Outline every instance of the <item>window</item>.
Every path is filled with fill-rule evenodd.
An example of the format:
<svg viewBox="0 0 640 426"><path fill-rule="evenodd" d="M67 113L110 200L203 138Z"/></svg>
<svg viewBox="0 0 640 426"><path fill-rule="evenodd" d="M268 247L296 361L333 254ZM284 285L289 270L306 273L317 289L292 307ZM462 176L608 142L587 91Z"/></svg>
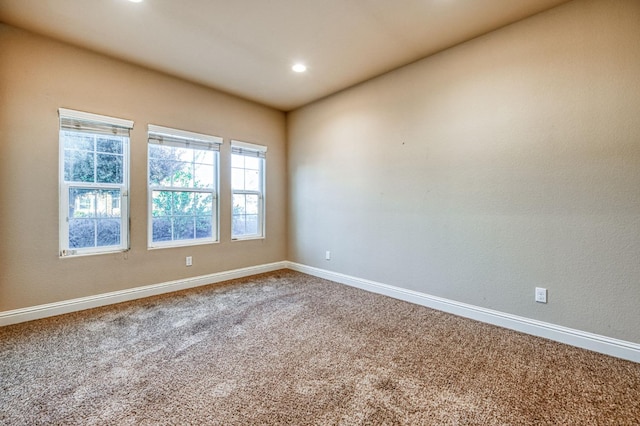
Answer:
<svg viewBox="0 0 640 426"><path fill-rule="evenodd" d="M121 251L128 249L128 206L127 199L129 187L129 133L133 125L132 121L59 108L60 130L59 136L60 150L60 192L59 196L60 210L60 257Z"/></svg>
<svg viewBox="0 0 640 426"><path fill-rule="evenodd" d="M232 197L232 239L260 238L264 236L264 172L267 147L232 140L231 171Z"/></svg>
<svg viewBox="0 0 640 426"><path fill-rule="evenodd" d="M218 175L219 147L222 143L222 138L153 125L149 125L148 138L148 193L149 217L148 244L149 248L171 247L216 242L218 238Z"/></svg>

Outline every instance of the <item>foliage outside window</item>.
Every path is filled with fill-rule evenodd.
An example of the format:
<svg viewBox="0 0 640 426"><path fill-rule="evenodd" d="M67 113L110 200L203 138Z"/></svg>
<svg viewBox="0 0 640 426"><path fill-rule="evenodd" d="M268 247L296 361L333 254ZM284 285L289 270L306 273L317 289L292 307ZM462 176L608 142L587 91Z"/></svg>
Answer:
<svg viewBox="0 0 640 426"><path fill-rule="evenodd" d="M152 125L149 125L148 164L149 208L149 247L153 248L208 243L218 241L218 162L219 146L222 142L222 138Z"/></svg>
<svg viewBox="0 0 640 426"><path fill-rule="evenodd" d="M60 253L62 257L77 255L102 253L126 250L128 246L128 205L126 198L128 194L129 156L129 132L133 125L131 121L60 108L59 112L60 118L60 130L59 134L60 152Z"/></svg>
<svg viewBox="0 0 640 426"><path fill-rule="evenodd" d="M264 205L265 169L266 147L239 141L232 141L231 170L232 198L232 239L264 238Z"/></svg>

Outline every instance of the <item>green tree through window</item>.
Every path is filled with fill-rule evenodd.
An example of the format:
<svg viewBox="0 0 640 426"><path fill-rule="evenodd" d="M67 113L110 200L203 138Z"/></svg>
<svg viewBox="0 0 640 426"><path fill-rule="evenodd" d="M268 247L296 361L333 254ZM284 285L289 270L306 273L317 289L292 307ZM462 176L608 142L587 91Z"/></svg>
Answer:
<svg viewBox="0 0 640 426"><path fill-rule="evenodd" d="M171 138L170 143L166 143L167 136L162 137L162 144L150 131L149 149L150 224L150 246L155 247L213 241L217 239L216 225L217 207L217 173L218 153L210 144L204 145L185 140Z"/></svg>

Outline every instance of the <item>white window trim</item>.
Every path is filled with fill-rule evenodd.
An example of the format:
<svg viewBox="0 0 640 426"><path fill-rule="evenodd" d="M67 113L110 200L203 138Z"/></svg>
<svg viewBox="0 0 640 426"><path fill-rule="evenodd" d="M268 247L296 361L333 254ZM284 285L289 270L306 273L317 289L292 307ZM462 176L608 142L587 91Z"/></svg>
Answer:
<svg viewBox="0 0 640 426"><path fill-rule="evenodd" d="M176 138L214 143L219 145L223 145L223 140L221 137L208 135L203 134L184 130L174 129L162 126L152 124L148 124L148 134L152 134L160 136L166 136Z"/></svg>
<svg viewBox="0 0 640 426"><path fill-rule="evenodd" d="M251 143L235 140L231 140L231 146L241 148L258 152L265 153L267 152L268 148L267 146L259 145Z"/></svg>
<svg viewBox="0 0 640 426"><path fill-rule="evenodd" d="M60 118L65 118L74 119L91 122L97 122L111 125L131 129L133 129L134 123L133 121L124 119L117 118L101 115L80 111L73 110L62 108L58 110Z"/></svg>
<svg viewBox="0 0 640 426"><path fill-rule="evenodd" d="M60 133L62 129L60 123L62 119L68 119L105 124L125 128L129 130L133 129L134 121L63 108L59 108L58 142L59 158L59 252L59 258L71 258L79 256L84 256L123 252L128 251L130 247L129 224L129 196L130 184L129 180L130 170L130 135L123 145L123 184L118 184L64 182L65 157L64 148L60 139ZM73 249L69 248L69 190L73 187L104 189L117 189L121 190L120 217L120 245L116 246L83 248Z"/></svg>
<svg viewBox="0 0 640 426"><path fill-rule="evenodd" d="M259 199L258 211L259 211L258 235L238 236L233 236L233 225L231 228L231 237L232 241L237 241L258 240L266 238L266 179L266 153L269 147L242 141L231 140L232 154L233 156L233 148L239 148L243 150L261 153L261 174L260 178L261 182L261 191L238 190L234 190L231 181L231 194L233 199L233 194L249 194L258 195ZM233 201L231 204L231 218L233 222Z"/></svg>
<svg viewBox="0 0 640 426"><path fill-rule="evenodd" d="M149 160L147 156L147 205L148 209L147 219L148 223L147 236L147 250L214 244L219 243L220 239L219 200L219 156L220 147L223 143L223 138L194 132L166 127L148 123L147 154L150 144L177 146L197 148L211 149L216 152L214 159L214 188L210 189L201 188L153 186L149 185ZM194 192L212 194L214 205L212 211L212 236L208 238L193 239L189 240L153 241L153 191ZM169 140L165 144L163 140L164 136ZM160 141L151 143L152 139ZM181 140L179 143L174 140Z"/></svg>

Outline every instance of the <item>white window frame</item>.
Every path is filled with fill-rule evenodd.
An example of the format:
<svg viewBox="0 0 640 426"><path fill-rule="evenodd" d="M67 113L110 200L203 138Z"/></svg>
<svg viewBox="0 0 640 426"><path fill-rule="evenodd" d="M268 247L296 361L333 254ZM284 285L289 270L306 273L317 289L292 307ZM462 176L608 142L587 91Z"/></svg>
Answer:
<svg viewBox="0 0 640 426"><path fill-rule="evenodd" d="M266 157L267 147L262 145L255 144L236 140L231 140L231 155L242 155L259 158L261 166L260 173L260 181L259 190L238 190L233 188L233 167L231 167L231 196L232 200L231 205L231 237L233 241L238 241L256 239L264 239L266 236L266 217L265 210L266 200L265 196L266 186ZM234 215L233 194L253 195L257 195L259 200L258 209L258 228L256 234L244 235L237 236L233 234L233 219ZM234 163L231 160L231 165Z"/></svg>
<svg viewBox="0 0 640 426"><path fill-rule="evenodd" d="M214 152L213 168L214 172L214 184L212 188L181 187L157 185L151 185L149 171L149 157L147 158L148 224L148 249L157 249L219 243L219 151L223 141L222 137L214 136L149 124L148 129L148 142L147 153L152 144L181 147L186 148L210 150ZM153 241L153 191L187 192L211 194L213 202L211 222L212 230L211 237L162 241Z"/></svg>
<svg viewBox="0 0 640 426"><path fill-rule="evenodd" d="M130 145L130 131L133 127L133 121L63 108L59 108L58 112L60 121L59 126L59 256L63 258L119 252L129 250L129 201ZM73 130L74 128L93 135L107 134L106 129L110 129L124 138L122 150L123 160L122 170L123 182L119 184L113 183L79 182L65 181L65 152L64 141L62 137L62 130ZM72 188L104 190L119 190L121 195L120 202L120 244L110 246L79 248L69 248L69 225L70 221L69 214L69 193ZM90 128L98 128L101 130L91 131Z"/></svg>

